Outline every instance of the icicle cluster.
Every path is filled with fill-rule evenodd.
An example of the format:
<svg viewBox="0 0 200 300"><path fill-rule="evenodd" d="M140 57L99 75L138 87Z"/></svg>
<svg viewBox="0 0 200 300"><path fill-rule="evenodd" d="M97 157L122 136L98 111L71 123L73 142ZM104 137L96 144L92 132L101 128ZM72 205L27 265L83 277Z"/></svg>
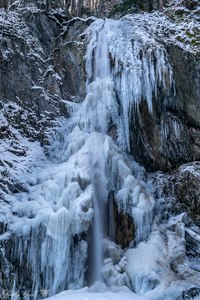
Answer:
<svg viewBox="0 0 200 300"><path fill-rule="evenodd" d="M172 78L172 70L167 58L167 55L163 46L158 43L146 32L141 28L141 24L135 24L134 21L123 19L118 21L110 20L106 20L104 27L107 34L107 38L109 50L109 56L111 72L110 77L114 86L115 99L111 106L111 120L118 123L118 143L122 145L125 138L128 150L130 150L130 125L134 117L134 113L138 113L140 102L146 101L150 114L153 112L153 101L160 101L156 98L158 93L158 89L162 89L164 93L169 94L172 88L173 83ZM91 81L93 74L93 64L91 58L97 43L97 33L102 26L103 21L100 20L93 23L89 29L92 37L88 46L87 59L87 68L88 80ZM116 121L116 111L120 112Z"/></svg>

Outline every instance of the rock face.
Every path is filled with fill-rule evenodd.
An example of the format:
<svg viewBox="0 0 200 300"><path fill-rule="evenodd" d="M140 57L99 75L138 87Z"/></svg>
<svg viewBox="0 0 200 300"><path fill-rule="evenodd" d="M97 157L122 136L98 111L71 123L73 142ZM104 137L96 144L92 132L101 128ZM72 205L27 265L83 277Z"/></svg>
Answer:
<svg viewBox="0 0 200 300"><path fill-rule="evenodd" d="M173 67L176 85L177 91L177 108L179 113L185 116L187 122L195 127L200 127L200 105L199 101L200 95L200 52L192 53L185 51L177 46L171 45L169 47L169 53Z"/></svg>
<svg viewBox="0 0 200 300"><path fill-rule="evenodd" d="M186 165L181 167L178 171L178 172L176 176L176 180L174 186L174 191L177 199L182 205L183 206L183 210L187 211L196 224L196 225L200 226L200 188L199 190L200 184L200 165L197 161L196 163Z"/></svg>
<svg viewBox="0 0 200 300"><path fill-rule="evenodd" d="M139 112L136 118L136 126L133 126L132 136L132 140L131 144L135 159L145 166L149 171L162 170L169 170L183 163L195 160L199 160L200 156L200 146L199 142L200 134L198 117L197 116L200 111L198 107L199 103L198 98L193 97L191 92L191 96L186 105L183 101L179 102L183 92L178 85L177 87L177 97L163 109L163 103L167 99L163 99L161 93L160 98L161 103L155 102L154 105L154 114L149 114L146 103L140 103ZM191 118L192 112L191 114L192 106L195 112ZM193 92L198 90L196 85ZM192 85L189 86L192 90ZM176 80L176 73L175 75L175 82Z"/></svg>
<svg viewBox="0 0 200 300"><path fill-rule="evenodd" d="M82 22L76 24L76 29L74 28L73 33L70 29L71 24L63 26L67 19L62 16L59 17L54 14L48 16L44 11L40 11L36 9L24 10L22 9L14 15L14 19L10 19L12 12L4 13L5 23L1 24L3 31L0 56L1 66L0 72L1 80L0 88L1 102L6 103L12 101L21 107L28 110L31 117L26 121L31 123L31 126L39 131L39 126L43 130L54 117L63 116L67 116L68 112L65 103L59 99L71 99L76 96L78 98L83 97L85 93L84 78L84 63L81 59L83 51L82 43L76 38L83 30L86 23ZM16 120L15 126L21 127L20 120ZM18 17L20 13L22 17Z"/></svg>
<svg viewBox="0 0 200 300"><path fill-rule="evenodd" d="M90 15L96 15L103 18L103 17L118 18L123 16L129 13L133 13L143 11L150 12L154 10L162 10L164 5L168 2L165 0L152 0L148 1L144 0L145 1L135 0L110 0L112 1L106 0L102 0L92 1L96 3L95 4L94 6L91 5L91 1L89 1L85 0L84 2L83 0L83 11L82 9L83 14Z"/></svg>
<svg viewBox="0 0 200 300"><path fill-rule="evenodd" d="M120 210L119 209L116 202L116 199L114 199L114 194L112 191L109 196L108 202L109 204L106 210L107 212L107 225L106 227L108 228L107 233L108 238L113 241L117 244L120 245L123 249L129 247L130 243L135 239L135 228L134 224L133 219L129 214L124 212Z"/></svg>
<svg viewBox="0 0 200 300"><path fill-rule="evenodd" d="M172 76L175 83L167 97L163 97L164 93L161 89L157 97L157 102L154 98L153 107L154 105L153 113L149 113L145 101L140 104L136 120L136 127L133 123L132 146L132 151L135 155L136 160L143 164L148 170L152 171L157 169L162 170L169 170L174 168L183 163L200 159L200 146L199 142L200 134L200 128L199 124L200 116L200 105L199 107L200 89L199 85L200 83L199 73L200 67L200 53L198 45L199 34L198 20L190 33L187 27L183 27L180 35L176 37L173 33L173 27L171 35L177 38L177 43L172 42L166 35L166 41L163 41L166 46L169 59L172 69ZM196 14L191 11L187 11L188 19L192 21L193 15L198 19L198 11ZM179 17L177 22L183 22L182 15L179 20ZM166 9L167 15L170 9Z"/></svg>
<svg viewBox="0 0 200 300"><path fill-rule="evenodd" d="M200 170L200 166L199 162L192 162L184 165L168 173L156 172L149 175L153 180L155 186L158 193L157 196L159 198L164 198L169 209L170 210L166 209L166 216L169 211L173 211L174 215L180 212L186 212L189 218L186 223L189 225L192 219L196 225L199 226L199 207L200 199L199 190Z"/></svg>
<svg viewBox="0 0 200 300"><path fill-rule="evenodd" d="M199 162L193 162L183 165L177 169L169 173L157 172L149 175L150 179L153 183L156 189L156 195L157 199L161 199L157 203L157 214L162 220L166 220L172 215L170 214L176 215L181 213L181 218L185 225L185 230L186 252L191 265L194 270L200 271L199 267L200 257L200 221L199 217L200 213L199 211L200 197L199 193L200 181L200 167ZM183 293L186 297L187 291ZM189 290L187 294L190 294Z"/></svg>

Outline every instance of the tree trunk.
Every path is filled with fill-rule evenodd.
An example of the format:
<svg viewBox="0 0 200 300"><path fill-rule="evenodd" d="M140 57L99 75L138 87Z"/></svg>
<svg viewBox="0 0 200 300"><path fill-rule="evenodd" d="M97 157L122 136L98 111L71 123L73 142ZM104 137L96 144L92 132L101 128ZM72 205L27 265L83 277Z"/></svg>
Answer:
<svg viewBox="0 0 200 300"><path fill-rule="evenodd" d="M79 3L77 7L77 16L80 17L82 16L83 6L83 0L79 0Z"/></svg>
<svg viewBox="0 0 200 300"><path fill-rule="evenodd" d="M75 16L76 0L72 0L71 3L71 12L72 16Z"/></svg>
<svg viewBox="0 0 200 300"><path fill-rule="evenodd" d="M49 0L46 0L46 10L48 13L50 6L49 8L50 5Z"/></svg>
<svg viewBox="0 0 200 300"><path fill-rule="evenodd" d="M4 9L7 10L8 6L8 0L4 0Z"/></svg>

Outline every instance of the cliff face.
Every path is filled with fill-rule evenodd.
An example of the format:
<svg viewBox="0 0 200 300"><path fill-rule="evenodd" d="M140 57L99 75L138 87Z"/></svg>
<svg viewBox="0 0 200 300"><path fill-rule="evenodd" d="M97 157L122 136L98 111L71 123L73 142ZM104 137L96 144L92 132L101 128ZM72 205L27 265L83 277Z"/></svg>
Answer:
<svg viewBox="0 0 200 300"><path fill-rule="evenodd" d="M134 111L129 112L130 146L130 153L136 161L143 165L148 172L142 177L147 177L155 186L155 197L163 200L166 210L166 219L169 215L186 211L189 215L185 218L188 252L192 258L198 255L198 243L193 236L198 232L200 207L199 198L199 164L194 161L200 160L200 88L199 9L197 1L179 1L176 5L161 1L116 1L84 1L81 9L66 1L52 2L48 7L46 1L38 1L35 6L33 1L12 4L11 9L7 11L1 10L0 21L0 102L1 113L0 136L1 146L0 169L0 196L2 201L0 225L0 231L2 235L1 268L0 272L2 277L0 288L12 290L16 278L16 286L22 292L32 288L33 277L26 279L27 272L26 265L28 260L25 252L23 259L16 255L15 248L24 249L30 252L34 250L33 244L29 250L26 246L33 240L37 241L36 248L39 252L46 235L46 227L38 226L37 232L31 232L25 243L21 235L8 235L5 215L13 204L11 200L20 192L27 193L29 186L40 184L39 179L28 182L21 180L19 172L27 174L33 170L37 160L41 161L41 170L54 138L53 134L76 108L76 104L82 102L86 94L86 70L85 61L86 47L88 42L85 30L94 20L93 18L83 19L77 18L71 19L74 15L110 17L120 17L132 12L162 10L162 13L140 14L126 16L124 20L137 22L151 36L158 40L165 49L171 68L171 84L166 80L166 86L161 86L153 97L153 108L151 113L144 98ZM127 208L128 213L121 212L117 204L117 200L113 195L114 232L115 242L126 248L135 237L136 222L131 215L131 207ZM84 245L91 239L91 219L86 227L80 228L71 236L70 254L73 262L86 264L88 259ZM78 281L80 277L83 283L87 277L82 270L79 275L72 267L67 278L68 282L62 281L55 291L70 287L70 280ZM89 183L78 175L71 182L78 182L83 192ZM111 138L116 139L116 131L113 125L109 130ZM40 290L45 280L45 270L41 275ZM88 212L91 204L86 203L82 210ZM14 216L18 214L14 208L10 210ZM50 266L48 273L51 278L53 272ZM28 265L28 271L32 274L34 270ZM77 253L82 253L81 263ZM48 244L49 250L52 245L50 238ZM113 67L116 62L110 58ZM61 142L64 136L58 134ZM35 219L30 212L29 219ZM75 197L76 191L70 197ZM121 256L115 260L120 261ZM130 283L126 278L128 287ZM125 238L121 232L125 232Z"/></svg>
<svg viewBox="0 0 200 300"><path fill-rule="evenodd" d="M176 85L175 89L176 96L171 101L162 98L162 94L160 95L161 103L155 101L154 114L149 114L144 103L140 105L139 111L139 115L136 121L137 123L136 131L133 131L132 142L133 147L132 151L136 154L136 159L142 163L150 171L158 169L165 170L169 170L185 162L199 160L200 156L199 140L200 136L199 125L199 66L199 53L192 53L173 44L168 44L168 52L173 68L174 78ZM167 101L167 104L164 110L161 104Z"/></svg>
<svg viewBox="0 0 200 300"><path fill-rule="evenodd" d="M199 9L189 11L182 2L182 6L174 7L169 6L164 10L164 14L169 15L176 23L179 27L179 31L173 26L171 21L167 18L165 25L161 18L162 28L157 27L155 19L155 29L166 47L172 68L174 84L174 94L168 95L168 99L163 99L162 90L159 96L159 101L154 101L154 107L153 114L148 114L145 103L141 103L138 118L136 121L138 124L137 128L138 132L134 132L133 137L133 152L136 153L136 158L149 169L153 170L158 169L165 170L169 170L185 162L199 160L199 96L199 69L200 65L199 54ZM184 22L184 15L187 15L188 26ZM141 144L141 151L139 146Z"/></svg>
<svg viewBox="0 0 200 300"><path fill-rule="evenodd" d="M1 21L2 30L1 47L1 84L0 86L1 100L4 103L11 101L15 102L25 109L31 109L36 119L35 124L36 130L40 123L45 123L45 119L51 119L56 116L67 116L67 112L64 103L59 99L72 99L72 97L81 97L85 94L84 81L84 64L80 63L83 51L83 46L76 37L82 30L80 25L76 24L73 33L70 31L70 24L64 27L64 23L68 20L65 16L58 16L55 14L47 15L44 11L40 11L36 7L32 9L21 9L17 12L5 12ZM66 27L69 27L69 37L67 32Z"/></svg>

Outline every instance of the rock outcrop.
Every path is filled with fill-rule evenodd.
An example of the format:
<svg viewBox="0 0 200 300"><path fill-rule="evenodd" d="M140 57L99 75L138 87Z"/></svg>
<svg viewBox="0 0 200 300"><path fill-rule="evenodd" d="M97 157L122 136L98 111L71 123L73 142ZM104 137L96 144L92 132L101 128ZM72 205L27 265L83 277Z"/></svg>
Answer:
<svg viewBox="0 0 200 300"><path fill-rule="evenodd" d="M200 51L198 42L200 35L198 23L198 9L189 11L187 8L188 25L185 24L182 16L176 16L176 21L180 28L180 32L177 32L170 19L166 19L166 23L160 31L159 26L155 29L166 47L169 59L172 69L172 76L175 84L168 96L163 97L164 93L161 89L153 103L153 113L149 113L147 106L144 101L140 105L136 119L136 127L133 123L132 146L132 150L137 161L144 165L149 171L158 170L170 170L184 163L200 159L200 146L199 142L200 136L200 108L199 104L200 94L200 80L199 76L200 72ZM167 14L171 8L167 8L164 12ZM167 33L169 27L171 34ZM174 12L178 9L174 7ZM181 9L185 10L184 5Z"/></svg>
<svg viewBox="0 0 200 300"><path fill-rule="evenodd" d="M83 21L77 22L75 26L69 22L65 15L49 14L35 7L31 7L26 9L20 7L15 13L9 12L5 12L1 21L1 25L2 31L0 61L1 66L0 71L1 82L0 87L1 103L15 102L22 108L27 109L30 117L26 121L34 128L39 131L40 127L42 131L49 126L52 121L55 117L68 115L66 104L64 103L63 99L76 101L85 95L85 87L84 62L82 59L84 50L84 46L81 40L78 36L83 32L88 23ZM13 119L12 125L22 129L20 115L15 123ZM73 25L73 31L70 29Z"/></svg>

